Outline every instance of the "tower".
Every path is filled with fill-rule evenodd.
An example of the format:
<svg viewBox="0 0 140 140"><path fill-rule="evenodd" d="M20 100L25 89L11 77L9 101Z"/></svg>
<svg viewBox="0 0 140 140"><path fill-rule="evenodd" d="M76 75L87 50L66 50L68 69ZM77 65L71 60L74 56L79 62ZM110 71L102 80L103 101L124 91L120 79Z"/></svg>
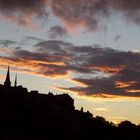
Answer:
<svg viewBox="0 0 140 140"><path fill-rule="evenodd" d="M8 68L6 78L4 84L4 86L9 87L11 86L10 77L10 69L8 65Z"/></svg>
<svg viewBox="0 0 140 140"><path fill-rule="evenodd" d="M17 73L15 77L14 87L17 87Z"/></svg>

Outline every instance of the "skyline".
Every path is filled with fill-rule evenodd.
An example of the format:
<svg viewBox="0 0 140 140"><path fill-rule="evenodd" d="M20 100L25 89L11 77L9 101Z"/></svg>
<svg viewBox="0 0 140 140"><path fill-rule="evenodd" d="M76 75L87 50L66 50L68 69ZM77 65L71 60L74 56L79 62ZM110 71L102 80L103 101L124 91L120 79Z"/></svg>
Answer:
<svg viewBox="0 0 140 140"><path fill-rule="evenodd" d="M95 99L84 97L70 95L76 100L74 101L76 106L75 107L80 110L82 108L80 107L84 107L84 112L88 111L89 109L93 114L94 116L98 115L103 116L108 120L111 121L116 124L120 123L120 121L127 120L132 120L133 122L134 123L139 124L139 112L137 112L137 108L134 110L133 106L134 108L135 105L139 105L139 100L127 98L123 98L123 101L122 98L108 98L107 100L104 98L95 98ZM15 81L17 74L10 71L11 86L15 87ZM27 87L24 85L29 85L27 83L23 84L21 83L22 79L20 79L22 74L19 74L19 78L17 77L18 78L17 82L17 86L22 86L25 88ZM129 116L129 118L125 117L122 116L122 117L118 115L120 112L119 107L123 106L122 105L127 107L127 108L121 108L124 116ZM33 90L34 92L34 89L38 91L38 88L33 87L28 89L29 92ZM3 76L3 80L1 83L3 86L6 77L7 77L5 72L5 76ZM58 92L54 91L52 91L54 95L60 93L58 94L62 94L62 92L59 93L59 90ZM48 87L48 91L46 92L39 92L42 94L48 94L47 92L51 92L50 91ZM130 111L135 111L137 113L135 114L131 114L131 116L128 115L130 115ZM38 84L41 89L39 91L43 90L42 89L42 85ZM128 109L127 102L129 104L129 108ZM120 105L117 106L118 102ZM81 106L83 105L87 105L88 106ZM112 112L111 116L110 113L110 112ZM25 76L25 75L23 77L27 78ZM132 102L130 103L129 103L130 101ZM7 73L7 70L6 71ZM114 115L116 116L113 116Z"/></svg>
<svg viewBox="0 0 140 140"><path fill-rule="evenodd" d="M61 94L65 92L69 93L75 100L75 104L77 108L83 107L96 115L101 115L113 122L126 119L136 123L140 123L139 115L140 117L140 66L140 42L139 38L140 34L140 26L139 24L140 18L139 14L140 10L140 4L139 0L88 0L84 1L80 0L63 0L59 1L53 0L37 0L39 1L27 0L22 1L16 0L10 0L8 1L0 0L0 28L1 32L0 37L0 81L3 82L3 81L8 63L10 64L12 77L17 73L19 78L18 82L26 87L30 90L38 90L43 93L50 91L56 94ZM37 81L41 84L39 85L36 81Z"/></svg>

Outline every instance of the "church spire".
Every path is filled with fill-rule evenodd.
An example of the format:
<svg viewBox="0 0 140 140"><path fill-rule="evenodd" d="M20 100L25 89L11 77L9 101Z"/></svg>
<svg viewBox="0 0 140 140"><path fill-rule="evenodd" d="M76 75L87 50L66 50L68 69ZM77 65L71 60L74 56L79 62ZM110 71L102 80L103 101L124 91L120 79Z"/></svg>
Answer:
<svg viewBox="0 0 140 140"><path fill-rule="evenodd" d="M15 80L14 86L17 87L17 75L16 73Z"/></svg>
<svg viewBox="0 0 140 140"><path fill-rule="evenodd" d="M10 77L10 69L8 65L8 68L6 78L4 84L5 86L10 87L11 86Z"/></svg>

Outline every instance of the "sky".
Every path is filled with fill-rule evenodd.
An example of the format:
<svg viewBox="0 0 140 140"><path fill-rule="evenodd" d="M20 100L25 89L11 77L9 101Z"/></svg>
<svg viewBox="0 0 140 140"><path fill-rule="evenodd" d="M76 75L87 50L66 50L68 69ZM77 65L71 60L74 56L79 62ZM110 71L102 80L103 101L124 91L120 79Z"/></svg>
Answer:
<svg viewBox="0 0 140 140"><path fill-rule="evenodd" d="M7 66L10 65L11 73L11 80L14 84L14 78L17 72L18 78L18 84L28 88L28 90L39 90L40 93L48 93L49 90L55 94L60 94L67 93L74 98L76 110L84 106L84 111L88 110L93 113L94 116L99 115L104 117L108 120L117 123L123 120L129 120L136 124L140 124L140 41L140 0L59 0L0 0L0 83L3 84L5 77Z"/></svg>

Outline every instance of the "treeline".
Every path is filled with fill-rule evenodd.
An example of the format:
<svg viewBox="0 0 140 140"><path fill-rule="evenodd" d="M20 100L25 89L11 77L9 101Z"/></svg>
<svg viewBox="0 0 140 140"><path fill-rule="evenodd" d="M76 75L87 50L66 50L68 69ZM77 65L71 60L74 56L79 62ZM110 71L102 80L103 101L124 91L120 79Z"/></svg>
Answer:
<svg viewBox="0 0 140 140"><path fill-rule="evenodd" d="M97 117L85 118L83 120L86 132L87 139L100 140L118 140L124 139L125 140L136 140L140 138L140 125L137 125L127 120L123 121L118 124L117 125L111 122L104 120L106 119L100 116L95 116Z"/></svg>

